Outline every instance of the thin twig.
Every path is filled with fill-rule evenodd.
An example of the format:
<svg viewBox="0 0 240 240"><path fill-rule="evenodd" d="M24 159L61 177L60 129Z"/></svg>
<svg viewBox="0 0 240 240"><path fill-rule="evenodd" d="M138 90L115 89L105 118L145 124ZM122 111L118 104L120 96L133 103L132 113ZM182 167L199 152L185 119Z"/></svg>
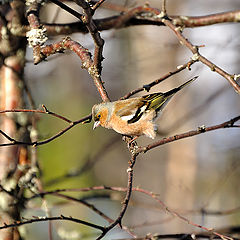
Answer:
<svg viewBox="0 0 240 240"><path fill-rule="evenodd" d="M0 134L1 134L11 142L9 143L4 143L0 144L0 146L4 146L19 145L23 145L34 146L34 147L48 143L54 140L62 135L68 131L73 127L79 124L80 123L85 123L90 121L91 119L91 115L89 115L79 120L71 122L67 127L58 132L58 133L47 139L42 141L38 141L30 142L19 141L12 138L2 131L0 129Z"/></svg>
<svg viewBox="0 0 240 240"><path fill-rule="evenodd" d="M95 186L91 187L81 188L76 188L56 189L51 191L47 191L36 194L28 198L26 198L26 201L30 201L36 198L42 198L46 195L51 195L56 193L65 192L82 192L99 191L106 190L111 191L126 192L128 188L123 187L119 187L101 186ZM228 215L236 213L240 210L240 206L238 206L238 207L221 211L219 210L210 210L203 208L202 208L195 210L188 210L185 212L190 213L196 213L208 215ZM148 195L152 197L152 195L158 196L158 194L149 191L138 187L132 187L132 191L137 192L139 192ZM162 206L165 210L165 207L162 203Z"/></svg>
<svg viewBox="0 0 240 240"><path fill-rule="evenodd" d="M158 203L160 204L162 208L172 215L179 218L184 221L193 226L197 227L217 236L223 239L228 239L230 240L233 239L229 237L221 234L216 230L210 229L190 221L190 220L180 214L174 210L169 209L161 199L160 201L158 194L156 194L147 190L137 187L132 187L132 191L136 191L147 195L153 199ZM129 191L129 187L125 188L123 187L116 187L100 186L97 186L93 187L75 189L60 189L52 191L46 192L41 193L30 198L31 199L38 197L42 195L50 194L58 192L76 192L83 191L83 192L95 190L109 190L114 191L127 192ZM106 234L104 230L101 236Z"/></svg>
<svg viewBox="0 0 240 240"><path fill-rule="evenodd" d="M83 23L87 25L86 26L93 39L95 47L93 61L95 68L99 75L101 74L102 68L103 55L102 54L103 50L104 40L102 39L97 27L94 22L92 16L93 18L94 11L90 6L88 2L84 0L72 0L75 2L80 6L83 8L84 15L82 18Z"/></svg>
<svg viewBox="0 0 240 240"><path fill-rule="evenodd" d="M168 78L186 69L190 70L192 65L193 64L197 61L191 59L190 61L185 64L178 66L177 66L175 70L169 72L158 79L151 82L151 83L143 85L143 87L138 88L128 93L119 99L126 99L142 91L146 90L148 92L154 86L162 82Z"/></svg>
<svg viewBox="0 0 240 240"><path fill-rule="evenodd" d="M133 177L133 168L136 162L136 159L137 155L133 154L130 162L129 163L129 167L127 171L128 175L128 184L126 192L126 195L124 200L122 204L122 208L119 214L119 215L115 221L107 227L105 227L105 229L102 233L96 240L99 240L103 238L106 234L108 232L118 224L119 224L122 229L122 219L127 209L130 199L132 191Z"/></svg>
<svg viewBox="0 0 240 240"><path fill-rule="evenodd" d="M139 15L139 12L144 14L143 7L137 7L138 10L140 8L141 11L136 11L135 9L129 10L124 8L119 10L120 11L126 13L130 16L126 22L124 19L124 23L117 24L122 21L122 15L116 15L109 17L98 19L94 19L94 23L99 31L108 30L118 28L125 28L130 26L141 25L151 25L164 26L164 24L155 17L143 15L143 16ZM194 28L204 26L210 26L214 24L219 24L228 22L230 23L239 22L239 18L240 10L235 11L231 11L201 16L174 16L170 15L169 18L173 20L173 24L180 27L189 28ZM78 22L68 23L64 24L42 23L47 30L48 36L55 36L61 34L70 34L78 32L84 33L88 33L88 30L81 20ZM26 32L30 30L29 26L24 25L22 26L14 26L14 30L13 34L16 36L25 36ZM68 12L72 10L75 13L71 13L79 19L83 16L64 4L68 8ZM56 1L58 0L51 0Z"/></svg>
<svg viewBox="0 0 240 240"><path fill-rule="evenodd" d="M49 0L58 6L71 14L80 20L82 24L82 16L84 16L73 9L69 7L65 4L58 0Z"/></svg>
<svg viewBox="0 0 240 240"><path fill-rule="evenodd" d="M199 53L199 49L198 47L193 45L188 39L184 37L180 29L181 28L176 28L176 26L168 19L164 18L163 20L162 18L162 22L172 30L176 35L179 40L179 42L186 46L193 54L193 59L199 60L201 62L205 65L209 67L211 70L216 72L220 75L224 77L232 86L239 95L240 93L240 87L236 81L235 80L235 75L232 75L228 73L219 67L217 66L202 55Z"/></svg>
<svg viewBox="0 0 240 240"><path fill-rule="evenodd" d="M202 126L200 127L196 130L194 130L180 134L179 134L165 138L162 139L154 143L148 145L144 147L139 147L137 151L137 153L146 152L154 148L165 144L168 143L179 140L181 139L190 137L207 132L219 129L228 128L237 127L239 126L235 126L234 123L240 120L240 116L238 116L230 120L217 125L215 125L208 127Z"/></svg>
<svg viewBox="0 0 240 240"><path fill-rule="evenodd" d="M62 215L58 217L38 217L30 219L29 219L22 221L17 221L11 224L4 224L4 226L0 226L0 229L3 229L17 227L24 225L33 223L38 222L55 221L69 221L81 224L103 231L105 230L105 228L99 225L98 225L88 222L75 218L71 217L67 217Z"/></svg>
<svg viewBox="0 0 240 240"><path fill-rule="evenodd" d="M97 8L98 8L106 1L104 0L100 0L96 2L92 8L93 11L95 12Z"/></svg>
<svg viewBox="0 0 240 240"><path fill-rule="evenodd" d="M0 114L5 113L14 112L18 113L20 112L35 113L48 114L60 119L68 123L72 123L73 121L70 120L63 116L56 113L52 112L47 109L45 105L42 105L42 106L44 110L45 111L41 110L27 109L16 109L4 110L0 111Z"/></svg>

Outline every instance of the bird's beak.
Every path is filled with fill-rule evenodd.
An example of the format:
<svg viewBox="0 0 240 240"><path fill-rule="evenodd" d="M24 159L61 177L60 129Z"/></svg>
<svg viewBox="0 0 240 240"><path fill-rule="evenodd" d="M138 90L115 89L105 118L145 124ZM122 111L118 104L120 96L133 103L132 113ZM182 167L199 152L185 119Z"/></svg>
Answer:
<svg viewBox="0 0 240 240"><path fill-rule="evenodd" d="M93 129L98 128L96 127L100 126L100 121L95 121L94 124Z"/></svg>

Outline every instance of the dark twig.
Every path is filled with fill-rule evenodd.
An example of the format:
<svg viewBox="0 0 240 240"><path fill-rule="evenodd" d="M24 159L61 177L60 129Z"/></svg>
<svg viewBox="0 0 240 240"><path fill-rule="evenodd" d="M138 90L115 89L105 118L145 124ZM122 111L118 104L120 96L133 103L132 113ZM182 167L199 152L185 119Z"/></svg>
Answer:
<svg viewBox="0 0 240 240"><path fill-rule="evenodd" d="M73 9L69 7L60 1L58 0L49 0L58 6L71 14L80 20L82 24L82 18L84 16Z"/></svg>
<svg viewBox="0 0 240 240"><path fill-rule="evenodd" d="M191 137L196 135L211 131L219 129L236 127L239 127L233 124L238 121L239 121L240 117L240 116L238 116L230 120L217 125L215 125L208 127L202 126L200 127L196 130L194 130L184 133L162 139L154 143L148 145L144 147L139 147L137 151L139 153L144 152L144 153L154 148L165 144L171 142L185 138Z"/></svg>
<svg viewBox="0 0 240 240"><path fill-rule="evenodd" d="M97 229L103 231L105 230L105 228L99 225L98 225L88 222L75 218L71 217L67 217L62 215L58 217L38 217L30 219L29 219L22 221L17 221L11 224L4 224L4 226L0 226L0 229L3 229L17 227L24 225L33 223L38 222L55 221L60 221L64 220L65 221L69 221L85 225L85 226L89 226L89 227Z"/></svg>
<svg viewBox="0 0 240 240"><path fill-rule="evenodd" d="M37 146L45 144L50 142L64 134L64 133L68 131L73 127L79 124L79 123L83 123L90 122L91 118L91 115L89 115L79 120L70 122L69 126L68 126L60 131L58 133L47 139L42 141L38 141L30 142L19 141L12 138L5 133L0 130L0 134L1 134L11 142L9 143L4 143L0 144L0 146L7 146L16 145L20 145Z"/></svg>
<svg viewBox="0 0 240 240"><path fill-rule="evenodd" d="M51 0L51 1L64 9L80 19L83 24L85 25L92 37L94 41L95 47L94 55L93 59L93 63L95 67L95 74L101 75L102 67L101 63L103 59L102 53L103 49L104 41L101 37L96 25L95 24L92 18L94 12L99 5L103 2L102 0L95 4L95 8L92 9L87 1L81 0L74 0L77 4L83 8L84 14L85 15L79 14L77 14L73 9L72 11L64 4L57 0Z"/></svg>
<svg viewBox="0 0 240 240"><path fill-rule="evenodd" d="M183 65L178 66L176 69L170 72L169 72L158 79L148 84L143 85L143 87L138 88L128 93L120 99L126 99L142 91L146 90L148 92L154 86L162 82L168 78L186 69L190 70L193 63L197 62L191 59L190 61Z"/></svg>
<svg viewBox="0 0 240 240"><path fill-rule="evenodd" d="M204 64L204 65L208 66L211 70L216 72L220 75L224 77L232 86L239 95L240 93L240 87L237 82L237 75L232 75L224 71L224 70L217 66L202 55L199 53L199 49L198 46L194 46L188 39L184 37L182 33L180 28L176 28L176 27L172 22L172 21L166 18L163 18L162 21L165 25L169 27L176 35L179 40L179 42L186 46L193 54L193 59L198 60Z"/></svg>
<svg viewBox="0 0 240 240"><path fill-rule="evenodd" d="M122 15L117 15L100 19L95 19L93 20L98 30L99 31L108 30L118 28L123 28L131 26L140 25L151 25L164 26L164 24L155 17L143 15L145 16L135 15L135 10L129 10L124 8L119 10L122 12L126 12L130 16L127 21L124 21L124 23L118 24L117 23L121 22ZM169 18L173 20L174 25L186 28L191 28L205 26L209 26L213 24L218 24L228 22L239 22L239 16L240 10L232 11L220 13L213 14L204 16L169 16ZM64 7L59 5L62 8L66 10L79 19L81 21L77 22L64 24L42 23L47 30L48 36L53 36L61 34L70 34L78 32L84 33L88 33L88 30L81 20L82 17L82 15L70 8L64 4ZM29 26L19 26L19 30L15 25L15 30L13 34L17 36L25 36L26 32L30 30ZM55 0L51 0L56 4L62 2ZM139 7L142 9L144 7ZM70 12L73 11L73 13Z"/></svg>
<svg viewBox="0 0 240 240"><path fill-rule="evenodd" d="M160 129L160 133L166 135L169 133L173 132L175 130L183 124L184 124L189 121L193 118L195 118L201 114L208 109L212 102L224 92L230 88L230 86L229 85L225 85L223 86L215 91L215 92L208 97L198 106L184 115L184 116L178 118L172 125L167 128L163 129Z"/></svg>
<svg viewBox="0 0 240 240"><path fill-rule="evenodd" d="M164 202L160 200L158 194L156 194L147 190L136 187L132 187L131 191L136 191L147 195L153 199L159 204L160 204L162 208L173 216L174 216L182 220L195 227L201 228L202 229L214 235L223 239L232 239L232 238L222 235L219 231L208 228L205 227L190 221L190 220L180 214L174 210L169 209L165 204ZM29 199L29 200L37 197L46 195L47 194L51 194L59 192L76 192L83 191L83 192L95 190L107 190L125 192L129 192L129 185L127 188L119 187L98 186L93 187L84 188L76 189L60 189L52 191L47 192L43 192L30 198ZM109 229L111 225L108 227L106 227L99 239L104 236ZM237 208L235 209L229 210L229 214L233 213L233 211L235 211L240 210ZM121 213L119 216L121 222ZM226 214L228 214L228 211L226 211ZM114 226L116 225L114 221ZM211 210L209 213L211 214ZM119 217L116 221L118 221ZM206 212L208 212L207 209Z"/></svg>
<svg viewBox="0 0 240 240"><path fill-rule="evenodd" d="M156 240L163 239L178 239L182 240L201 239L220 239L224 240L226 239L224 235L219 236L215 236L210 232L200 232L196 233L187 233L167 234L149 234L143 237L131 238L124 238L126 239L121 238L121 240L148 240L152 239ZM240 226L231 226L229 227L216 229L217 232L220 232L226 234L239 234L240 230ZM232 237L231 238L231 239L236 240L237 240L240 238Z"/></svg>
<svg viewBox="0 0 240 240"><path fill-rule="evenodd" d="M100 0L96 2L92 8L93 12L95 12L97 8L98 8L106 1L104 0Z"/></svg>
<svg viewBox="0 0 240 240"><path fill-rule="evenodd" d="M76 198L71 196L69 196L59 193L52 193L52 195L63 198L67 200L68 200L80 203L85 206L87 207L96 213L110 223L114 222L113 221L113 220L101 211L94 206L94 205L87 202L81 199Z"/></svg>
<svg viewBox="0 0 240 240"><path fill-rule="evenodd" d="M74 0L77 4L83 8L84 15L82 18L83 23L85 24L87 28L93 39L95 47L93 61L95 67L99 75L100 73L101 75L102 67L103 56L102 54L103 50L104 40L102 39L100 34L92 18L94 11L90 6L88 2L84 0ZM101 0L100 3L101 5Z"/></svg>
<svg viewBox="0 0 240 240"><path fill-rule="evenodd" d="M136 158L138 156L135 154L133 154L130 162L129 163L129 167L127 171L128 175L128 184L126 192L126 195L124 200L122 204L122 208L119 214L119 215L115 221L107 227L105 227L105 229L102 233L97 239L98 240L103 238L106 234L108 232L118 224L119 224L122 229L122 219L127 209L130 199L132 191L133 173L133 168L136 162Z"/></svg>
<svg viewBox="0 0 240 240"><path fill-rule="evenodd" d="M63 116L56 113L52 112L47 109L45 105L42 105L42 106L44 110L45 111L40 110L24 109L16 109L4 110L0 111L0 114L5 113L14 112L18 113L20 112L35 113L48 114L60 119L68 123L72 123L73 121L70 120Z"/></svg>

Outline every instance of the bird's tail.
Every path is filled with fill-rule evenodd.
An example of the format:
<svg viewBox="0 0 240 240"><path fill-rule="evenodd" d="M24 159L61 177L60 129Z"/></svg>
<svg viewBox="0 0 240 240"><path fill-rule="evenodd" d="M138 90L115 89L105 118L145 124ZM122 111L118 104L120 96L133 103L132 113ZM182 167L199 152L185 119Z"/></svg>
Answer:
<svg viewBox="0 0 240 240"><path fill-rule="evenodd" d="M164 93L165 96L171 98L171 96L172 96L176 93L182 89L186 86L193 82L194 81L199 77L197 76L196 76L191 79L187 81L178 87L173 89L169 91Z"/></svg>
<svg viewBox="0 0 240 240"><path fill-rule="evenodd" d="M150 108L153 108L157 112L161 111L166 105L169 101L175 94L176 93L186 86L191 83L199 77L197 76L193 78L184 83L178 87L170 90L170 91L163 93L158 93L149 95L152 99L151 101Z"/></svg>

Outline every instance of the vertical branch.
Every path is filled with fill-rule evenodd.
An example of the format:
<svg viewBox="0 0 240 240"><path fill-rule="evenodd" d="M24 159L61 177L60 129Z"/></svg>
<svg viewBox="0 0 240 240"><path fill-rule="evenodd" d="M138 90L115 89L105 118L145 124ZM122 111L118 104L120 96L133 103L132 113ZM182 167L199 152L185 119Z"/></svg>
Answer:
<svg viewBox="0 0 240 240"><path fill-rule="evenodd" d="M46 33L46 29L39 23L39 19L38 14L39 16L39 11L41 4L41 2L37 1L28 1L26 2L27 8L27 12L26 10L27 16L27 17L31 30L27 32L26 36L28 37L29 46L33 48L33 54L34 62L35 64L40 61L41 55L40 57L41 45L42 45L46 42L47 38Z"/></svg>
<svg viewBox="0 0 240 240"><path fill-rule="evenodd" d="M116 220L111 224L107 227L106 226L104 230L102 233L97 239L98 240L102 239L106 234L109 231L113 228L118 224L122 229L122 220L124 216L128 206L130 199L132 191L133 179L133 168L136 162L136 159L138 154L132 153L131 160L129 163L129 168L127 169L128 177L128 182L126 195L124 199L122 204L122 208Z"/></svg>
<svg viewBox="0 0 240 240"><path fill-rule="evenodd" d="M103 49L104 41L101 37L99 32L92 18L92 16L94 13L94 11L87 2L88 1L82 0L74 0L78 5L82 7L84 12L84 16L82 18L83 23L85 23L87 28L89 31L94 41L95 48L94 53L93 62L97 69L99 74L101 74L102 68L101 61L102 63L103 57L102 53Z"/></svg>
<svg viewBox="0 0 240 240"><path fill-rule="evenodd" d="M14 222L20 219L20 212L22 207L23 193L23 188L20 188L18 184L19 180L24 174L24 170L29 163L28 154L28 150L26 146L16 146L16 145L0 149L0 178L1 184L4 190L0 192L0 224ZM24 85L22 80L23 68L24 68L26 41L23 39L12 35L10 31L6 31L2 37L0 43L0 53L3 59L3 64L0 69L1 88L0 103L0 109L11 109L20 108L24 107L23 94ZM24 140L28 138L27 123L26 115L22 114L17 116L12 113L1 115L1 130L14 137L22 138ZM11 2L11 18L7 20L9 25L13 28L20 25L22 23L24 15L24 3L19 0L15 0ZM0 231L0 240L17 240L21 239L20 234L16 228ZM0 137L0 142L5 141Z"/></svg>
<svg viewBox="0 0 240 240"><path fill-rule="evenodd" d="M22 95L24 90L20 86L22 85L18 73L22 66L21 60L16 56L11 56L13 57L6 58L4 62L5 66L2 67L0 71L1 81L1 109L11 109L21 107L23 106ZM2 148L0 152L0 180L2 185L9 191L8 186L11 181L11 188L18 188L17 184L20 173L16 171L18 163L21 165L25 165L28 161L27 152L27 148L23 146L20 147L16 146L11 146L6 148ZM1 226L4 222L9 223L14 221L19 220L20 214L18 206L14 204L15 200L16 200L14 196L9 195L2 191L0 196L1 200L0 213L0 218ZM16 120L13 115L6 115L1 118L1 129L8 134L12 136L20 135ZM0 232L0 239L19 239L19 235L16 229L13 231L9 229ZM21 117L24 118L23 114Z"/></svg>

